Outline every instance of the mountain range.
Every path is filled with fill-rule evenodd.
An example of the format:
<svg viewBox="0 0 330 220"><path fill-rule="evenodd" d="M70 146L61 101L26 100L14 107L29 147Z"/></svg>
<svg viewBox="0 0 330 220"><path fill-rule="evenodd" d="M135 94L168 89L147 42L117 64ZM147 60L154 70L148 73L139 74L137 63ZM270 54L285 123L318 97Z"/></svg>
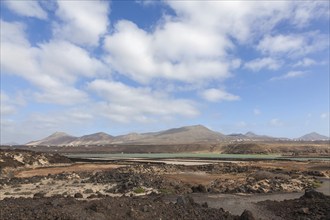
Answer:
<svg viewBox="0 0 330 220"><path fill-rule="evenodd" d="M102 132L86 135L79 137L72 136L63 132L57 132L43 139L27 143L28 146L44 145L57 146L68 146L91 145L122 144L176 144L199 143L214 143L224 141L239 141L284 140L291 140L287 138L279 138L263 135L258 135L249 131L245 134L233 134L225 135L219 132L213 131L201 125L195 125L193 126L187 126L178 128L174 128L164 131L144 133L130 133L125 135L113 136ZM329 140L329 137L324 136L314 132L293 140L300 141Z"/></svg>

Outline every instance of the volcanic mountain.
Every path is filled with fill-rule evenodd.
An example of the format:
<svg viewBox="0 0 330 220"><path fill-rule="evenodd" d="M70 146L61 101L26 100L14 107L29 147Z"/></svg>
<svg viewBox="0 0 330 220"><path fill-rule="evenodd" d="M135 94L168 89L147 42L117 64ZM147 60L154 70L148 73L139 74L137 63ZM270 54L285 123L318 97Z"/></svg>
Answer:
<svg viewBox="0 0 330 220"><path fill-rule="evenodd" d="M246 134L234 134L226 135L209 129L201 125L193 125L156 132L142 133L130 133L126 135L112 136L103 132L77 137L72 136L62 132L57 132L41 140L29 142L30 143L25 144L30 146L39 145L62 146L98 145L107 145L111 144L128 145L168 145L179 144L218 143L224 141L262 141L285 140L290 140L286 138L277 138L264 135L258 135L248 131ZM318 134L314 132L303 136L295 140L309 141L316 140L329 140L329 137Z"/></svg>
<svg viewBox="0 0 330 220"><path fill-rule="evenodd" d="M103 132L99 132L94 134L86 135L80 137L71 142L70 141L70 145L99 145L111 143L113 141L114 137L110 135Z"/></svg>
<svg viewBox="0 0 330 220"><path fill-rule="evenodd" d="M41 140L36 141L32 141L26 144L27 145L31 146L36 145L59 145L57 146L65 145L69 145L69 144L77 139L78 138L67 134L63 132L55 132L55 133Z"/></svg>
<svg viewBox="0 0 330 220"><path fill-rule="evenodd" d="M133 140L133 142L138 143L154 144L159 143L163 144L178 143L190 143L213 142L217 142L226 139L226 135L211 130L201 125L195 125L193 126L188 126L177 128L175 128L159 132L149 133L145 133L140 136L137 140Z"/></svg>
<svg viewBox="0 0 330 220"><path fill-rule="evenodd" d="M108 134L102 132L84 136L80 137L74 137L62 132L57 132L46 138L38 141L33 141L26 144L30 146L37 145L52 145L61 146L68 145L72 146L85 145L94 145L117 144L165 144L188 143L215 142L226 139L226 136L218 132L213 131L201 125L197 125L193 126L188 126L179 128L175 128L163 131L158 132L142 133L143 134L136 133L132 133L125 135L114 137Z"/></svg>
<svg viewBox="0 0 330 220"><path fill-rule="evenodd" d="M319 133L313 132L302 136L298 138L297 139L297 140L308 141L324 140L330 140L330 138L326 136L318 134Z"/></svg>

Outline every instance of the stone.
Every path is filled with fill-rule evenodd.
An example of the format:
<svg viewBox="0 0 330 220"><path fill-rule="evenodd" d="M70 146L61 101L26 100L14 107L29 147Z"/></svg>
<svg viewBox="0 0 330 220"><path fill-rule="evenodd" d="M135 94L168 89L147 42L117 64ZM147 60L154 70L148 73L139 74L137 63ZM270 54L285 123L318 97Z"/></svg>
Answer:
<svg viewBox="0 0 330 220"><path fill-rule="evenodd" d="M247 210L243 210L245 211L243 212L239 219L242 220L255 220L255 219L251 211Z"/></svg>
<svg viewBox="0 0 330 220"><path fill-rule="evenodd" d="M83 198L83 195L80 193L75 193L74 196L74 198Z"/></svg>
<svg viewBox="0 0 330 220"><path fill-rule="evenodd" d="M317 198L325 198L325 195L323 193L315 191L314 189L309 189L305 190L305 192L304 197L307 198L312 198L310 199Z"/></svg>
<svg viewBox="0 0 330 220"><path fill-rule="evenodd" d="M309 208L305 207L301 208L297 211L300 213L305 214L309 214Z"/></svg>
<svg viewBox="0 0 330 220"><path fill-rule="evenodd" d="M36 199L43 198L45 194L41 192L37 193L36 192L33 196L33 198L38 198Z"/></svg>

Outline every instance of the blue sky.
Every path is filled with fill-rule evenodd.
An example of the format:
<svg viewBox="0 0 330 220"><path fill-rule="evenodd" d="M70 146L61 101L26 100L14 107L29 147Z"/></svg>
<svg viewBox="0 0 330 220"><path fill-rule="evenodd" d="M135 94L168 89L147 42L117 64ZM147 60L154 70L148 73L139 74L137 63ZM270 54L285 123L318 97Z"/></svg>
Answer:
<svg viewBox="0 0 330 220"><path fill-rule="evenodd" d="M329 1L132 1L54 1L1 1L1 143L14 142L22 143L42 138L56 131L63 131L76 136L102 131L115 135L136 132L154 131L189 125L201 124L226 134L252 131L259 134L294 138L313 131L329 136Z"/></svg>

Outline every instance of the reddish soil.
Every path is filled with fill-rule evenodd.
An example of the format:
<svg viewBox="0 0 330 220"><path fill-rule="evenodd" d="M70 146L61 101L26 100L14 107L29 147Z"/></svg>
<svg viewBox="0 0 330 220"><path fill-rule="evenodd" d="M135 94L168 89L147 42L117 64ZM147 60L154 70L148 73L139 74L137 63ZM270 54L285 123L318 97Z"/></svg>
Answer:
<svg viewBox="0 0 330 220"><path fill-rule="evenodd" d="M102 164L91 163L87 164L74 164L66 166L50 167L31 169L17 171L15 174L16 177L23 178L37 176L46 176L50 174L53 175L53 174L57 174L65 172L98 172L110 170L114 169L125 166L124 165L108 164Z"/></svg>

